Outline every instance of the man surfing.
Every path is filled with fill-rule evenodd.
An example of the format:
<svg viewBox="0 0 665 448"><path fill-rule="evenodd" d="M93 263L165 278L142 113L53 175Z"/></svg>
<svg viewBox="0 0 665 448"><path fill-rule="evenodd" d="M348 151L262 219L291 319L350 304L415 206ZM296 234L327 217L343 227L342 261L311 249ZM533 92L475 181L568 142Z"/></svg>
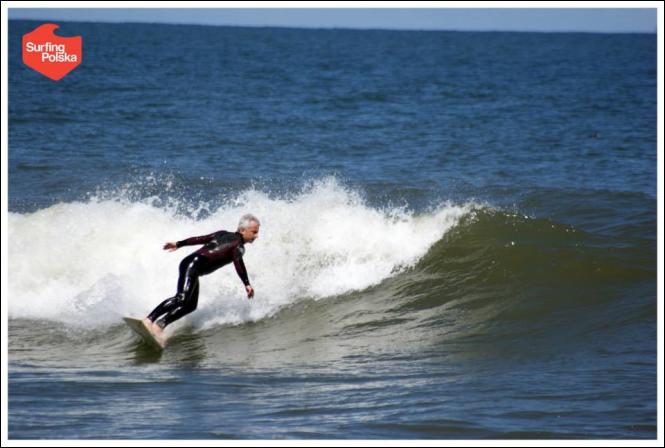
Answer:
<svg viewBox="0 0 665 448"><path fill-rule="evenodd" d="M254 290L250 284L242 257L245 251L244 244L251 243L258 238L260 222L254 215L246 214L240 220L236 232L229 232L222 230L208 235L189 238L181 241L164 243L163 249L172 252L183 246L200 245L204 246L183 259L179 266L179 275L176 295L164 301L159 305L143 320L143 324L162 346L166 345L163 331L166 326L195 310L198 302L199 286L198 278L203 275L207 275L228 264L233 262L237 273L244 285L249 299L253 298Z"/></svg>

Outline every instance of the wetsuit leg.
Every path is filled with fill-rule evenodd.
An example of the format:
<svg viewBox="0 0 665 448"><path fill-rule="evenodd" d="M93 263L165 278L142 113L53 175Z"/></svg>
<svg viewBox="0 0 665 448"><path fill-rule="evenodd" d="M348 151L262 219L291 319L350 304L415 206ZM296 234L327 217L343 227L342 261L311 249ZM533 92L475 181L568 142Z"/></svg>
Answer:
<svg viewBox="0 0 665 448"><path fill-rule="evenodd" d="M179 302L178 306L174 308L157 321L158 325L164 328L171 323L194 311L197 307L198 302L199 286L198 278L192 284L191 288L185 298L185 299Z"/></svg>
<svg viewBox="0 0 665 448"><path fill-rule="evenodd" d="M163 328L174 321L195 310L197 306L199 286L198 278L208 261L203 257L192 254L181 261L179 268L180 273L178 283L177 294L158 305L147 317L153 322L156 322Z"/></svg>

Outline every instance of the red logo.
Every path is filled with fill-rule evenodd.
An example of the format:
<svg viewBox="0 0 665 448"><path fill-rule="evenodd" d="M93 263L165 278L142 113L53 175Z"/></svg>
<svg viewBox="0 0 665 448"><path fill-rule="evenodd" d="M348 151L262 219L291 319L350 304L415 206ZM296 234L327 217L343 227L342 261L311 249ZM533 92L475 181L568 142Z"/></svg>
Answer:
<svg viewBox="0 0 665 448"><path fill-rule="evenodd" d="M82 59L82 36L72 37L61 37L54 34L54 30L58 29L59 25L48 23L40 26L23 36L23 62L31 68L55 81L61 79L80 64Z"/></svg>

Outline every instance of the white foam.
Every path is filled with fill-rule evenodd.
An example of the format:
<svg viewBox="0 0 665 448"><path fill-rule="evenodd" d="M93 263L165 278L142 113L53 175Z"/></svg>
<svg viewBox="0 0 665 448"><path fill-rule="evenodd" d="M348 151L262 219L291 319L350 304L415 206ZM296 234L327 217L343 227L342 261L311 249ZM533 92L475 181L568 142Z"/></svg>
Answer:
<svg viewBox="0 0 665 448"><path fill-rule="evenodd" d="M195 248L183 248L174 253L164 252L160 247L166 242L209 233L220 229L235 230L238 218L247 211L255 214L262 222L260 238L252 245L246 245L245 263L257 295L251 302L246 299L243 286L231 265L202 278L198 310L183 320L200 327L259 320L273 314L282 307L306 297L317 300L369 287L416 263L470 207L445 204L429 213L418 215L399 208L380 210L369 207L357 193L342 186L332 177L313 183L296 196L276 198L255 189L245 191L228 205L217 209L203 220L190 219L150 203L125 200L94 200L84 203L63 203L29 214L9 213L9 318L49 319L84 327L118 324L122 315L143 316L164 299L175 294L178 262Z"/></svg>

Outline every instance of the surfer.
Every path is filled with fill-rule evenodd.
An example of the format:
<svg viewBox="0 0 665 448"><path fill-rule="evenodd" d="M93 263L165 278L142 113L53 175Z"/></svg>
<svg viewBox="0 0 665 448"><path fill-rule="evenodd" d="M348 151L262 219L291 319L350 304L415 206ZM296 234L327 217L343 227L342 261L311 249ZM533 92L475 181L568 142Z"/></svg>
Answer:
<svg viewBox="0 0 665 448"><path fill-rule="evenodd" d="M163 249L172 252L183 246L200 245L204 246L183 259L179 266L179 275L176 295L165 300L152 311L143 321L144 326L160 341L164 342L163 331L166 326L195 310L197 306L199 290L199 276L206 275L232 262L238 275L244 284L249 300L254 296L254 290L250 284L242 256L245 250L244 243L251 243L258 238L260 222L254 215L247 214L241 217L236 232L229 232L222 230L208 235L189 238L181 241L164 243Z"/></svg>

